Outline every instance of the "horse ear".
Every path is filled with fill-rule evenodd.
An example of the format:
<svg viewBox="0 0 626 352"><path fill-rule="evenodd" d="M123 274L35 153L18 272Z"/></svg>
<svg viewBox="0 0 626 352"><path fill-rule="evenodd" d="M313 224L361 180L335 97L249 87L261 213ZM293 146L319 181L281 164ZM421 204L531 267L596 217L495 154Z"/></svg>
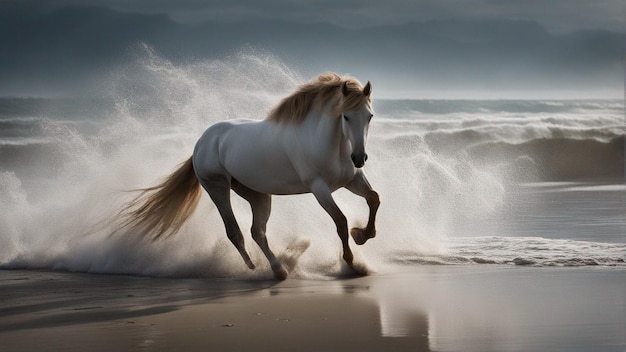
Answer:
<svg viewBox="0 0 626 352"><path fill-rule="evenodd" d="M347 81L344 81L342 85L342 93L345 97L346 96L349 94L348 86L347 85Z"/></svg>
<svg viewBox="0 0 626 352"><path fill-rule="evenodd" d="M372 87L370 82L368 81L365 86L363 90L363 93L364 95L369 97L370 96Z"/></svg>

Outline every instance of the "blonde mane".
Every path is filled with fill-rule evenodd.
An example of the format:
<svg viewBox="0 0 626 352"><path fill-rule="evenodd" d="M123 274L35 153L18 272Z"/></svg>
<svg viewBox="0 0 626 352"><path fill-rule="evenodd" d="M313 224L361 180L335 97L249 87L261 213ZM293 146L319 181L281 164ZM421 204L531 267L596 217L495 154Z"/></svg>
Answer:
<svg viewBox="0 0 626 352"><path fill-rule="evenodd" d="M271 121L277 123L298 123L302 121L313 107L317 107L321 108L328 106L333 117L339 117L343 111L356 110L361 108L366 104L371 104L371 100L370 95L364 94L362 84L357 80L350 77L342 77L332 71L321 75L315 79L301 86L292 94L284 99L272 110L266 118L267 121ZM342 87L345 82L347 89L347 94L342 94Z"/></svg>

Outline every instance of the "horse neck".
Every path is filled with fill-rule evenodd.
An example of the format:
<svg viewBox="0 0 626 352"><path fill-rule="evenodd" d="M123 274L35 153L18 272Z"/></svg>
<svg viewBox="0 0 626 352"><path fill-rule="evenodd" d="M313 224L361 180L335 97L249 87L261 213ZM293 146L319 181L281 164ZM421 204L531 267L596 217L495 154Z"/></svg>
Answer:
<svg viewBox="0 0 626 352"><path fill-rule="evenodd" d="M303 135L306 136L305 140L309 140L312 144L319 146L326 146L329 150L334 150L338 148L345 148L347 141L342 132L341 120L335 116L332 116L332 109L326 108L322 109L316 109L311 111L301 124L303 131Z"/></svg>

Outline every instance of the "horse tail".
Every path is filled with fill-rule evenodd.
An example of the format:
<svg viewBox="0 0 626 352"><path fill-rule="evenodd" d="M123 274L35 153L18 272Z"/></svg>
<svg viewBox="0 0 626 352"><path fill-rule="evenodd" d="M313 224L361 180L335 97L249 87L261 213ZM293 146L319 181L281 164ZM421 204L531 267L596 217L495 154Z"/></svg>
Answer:
<svg viewBox="0 0 626 352"><path fill-rule="evenodd" d="M191 157L177 167L179 168L160 184L146 189L140 189L141 193L127 204L120 213L123 220L120 230L127 229L137 233L144 238L148 238L153 241L170 236L177 232L192 214L198 203L200 196L200 184L195 173Z"/></svg>

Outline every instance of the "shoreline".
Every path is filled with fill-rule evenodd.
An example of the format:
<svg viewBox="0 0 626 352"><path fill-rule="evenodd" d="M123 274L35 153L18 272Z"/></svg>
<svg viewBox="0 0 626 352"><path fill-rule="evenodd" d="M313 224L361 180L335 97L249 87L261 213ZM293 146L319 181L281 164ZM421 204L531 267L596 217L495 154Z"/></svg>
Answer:
<svg viewBox="0 0 626 352"><path fill-rule="evenodd" d="M0 270L0 337L5 351L46 349L93 350L192 350L205 349L221 351L379 351L383 350L414 351L537 351L555 348L602 351L622 351L625 346L626 319L623 314L626 309L623 293L626 289L624 268L525 268L494 265L424 266L401 266L393 273L350 279L323 280L249 281L225 279L183 279L14 270Z"/></svg>

